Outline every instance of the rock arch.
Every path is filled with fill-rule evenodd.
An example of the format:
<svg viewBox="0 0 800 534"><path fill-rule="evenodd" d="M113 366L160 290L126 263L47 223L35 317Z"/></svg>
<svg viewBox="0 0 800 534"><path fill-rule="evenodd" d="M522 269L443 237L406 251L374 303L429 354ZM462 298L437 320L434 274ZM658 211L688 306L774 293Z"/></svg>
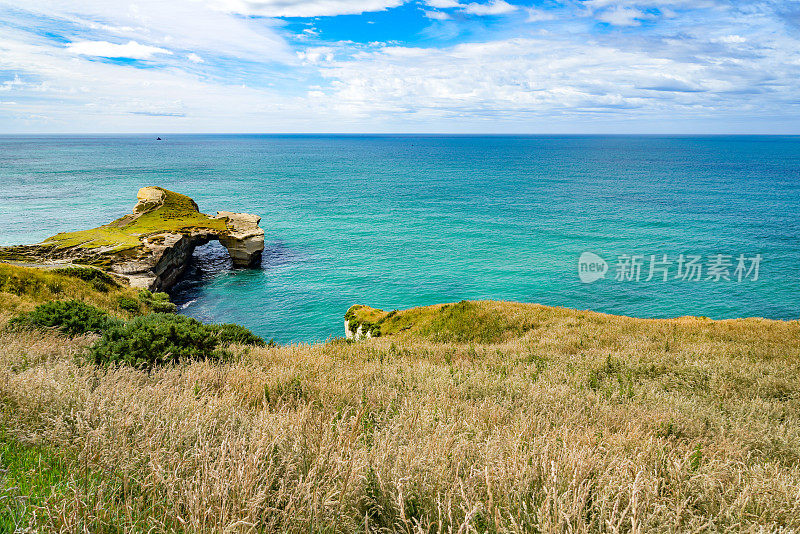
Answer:
<svg viewBox="0 0 800 534"><path fill-rule="evenodd" d="M56 234L39 244L0 248L0 258L54 264L64 263L94 265L127 278L132 286L157 291L169 289L184 272L195 247L216 239L229 251L235 267L244 268L259 266L264 246L264 231L259 226L261 218L253 214L219 211L212 217L200 212L196 203L187 196L158 187L153 186L140 189L132 213L94 229Z"/></svg>

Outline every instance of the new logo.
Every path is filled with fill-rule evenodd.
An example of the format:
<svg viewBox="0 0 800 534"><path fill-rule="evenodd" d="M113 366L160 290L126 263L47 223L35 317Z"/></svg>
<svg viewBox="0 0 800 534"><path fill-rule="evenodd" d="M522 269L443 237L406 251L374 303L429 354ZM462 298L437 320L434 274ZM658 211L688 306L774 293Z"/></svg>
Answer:
<svg viewBox="0 0 800 534"><path fill-rule="evenodd" d="M581 282L586 283L591 283L599 279L604 278L608 270L608 265L606 261L598 255L591 252L584 252L579 256L578 267L578 272Z"/></svg>

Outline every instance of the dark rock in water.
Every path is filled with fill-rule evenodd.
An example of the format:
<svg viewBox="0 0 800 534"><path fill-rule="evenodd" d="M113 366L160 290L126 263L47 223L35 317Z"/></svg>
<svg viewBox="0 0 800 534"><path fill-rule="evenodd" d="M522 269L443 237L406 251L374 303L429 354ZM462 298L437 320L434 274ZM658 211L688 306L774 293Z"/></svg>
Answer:
<svg viewBox="0 0 800 534"><path fill-rule="evenodd" d="M200 213L196 203L189 197L158 187L145 187L138 191L138 202L131 213L112 222L94 229L58 234L36 245L0 247L0 260L52 264L82 264L100 267L127 278L132 286L157 291L169 289L184 271L195 247L216 239L227 248L235 267L251 267L259 264L264 246L264 231L259 227L260 217L256 215L221 211L214 217Z"/></svg>
<svg viewBox="0 0 800 534"><path fill-rule="evenodd" d="M157 140L161 141L162 139L160 137L157 137L156 141Z"/></svg>

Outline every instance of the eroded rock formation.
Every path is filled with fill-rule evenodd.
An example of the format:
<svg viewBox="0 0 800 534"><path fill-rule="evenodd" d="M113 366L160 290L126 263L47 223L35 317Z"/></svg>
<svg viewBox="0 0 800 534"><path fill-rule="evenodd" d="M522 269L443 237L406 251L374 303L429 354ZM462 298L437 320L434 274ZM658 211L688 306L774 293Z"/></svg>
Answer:
<svg viewBox="0 0 800 534"><path fill-rule="evenodd" d="M260 217L256 215L221 211L214 217L200 213L197 204L189 197L158 187L146 187L139 190L133 212L105 225L89 230L57 234L39 244L0 248L0 259L39 263L63 263L95 265L127 278L132 286L157 291L169 289L184 271L195 247L217 239L227 248L236 267L253 267L259 264L264 245L264 231L259 227Z"/></svg>

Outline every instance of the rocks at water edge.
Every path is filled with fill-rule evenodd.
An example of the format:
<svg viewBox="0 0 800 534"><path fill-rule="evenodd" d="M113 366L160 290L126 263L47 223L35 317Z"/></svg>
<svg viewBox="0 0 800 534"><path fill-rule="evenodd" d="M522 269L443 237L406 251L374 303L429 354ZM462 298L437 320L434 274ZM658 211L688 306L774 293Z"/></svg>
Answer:
<svg viewBox="0 0 800 534"><path fill-rule="evenodd" d="M217 211L217 218L226 218L228 231L219 235L219 240L228 251L235 266L250 267L260 259L264 246L264 231L259 227L260 217L256 215L241 213L234 213L226 211Z"/></svg>
<svg viewBox="0 0 800 534"><path fill-rule="evenodd" d="M250 214L220 211L213 217L200 213L197 204L189 197L158 187L143 187L137 194L138 201L131 213L105 225L93 229L57 234L36 245L0 247L0 261L13 261L41 264L80 264L96 266L128 279L131 286L160 291L170 288L184 271L195 247L216 239L228 249L235 267L254 267L259 265L264 246L264 231L259 227L260 216Z"/></svg>

